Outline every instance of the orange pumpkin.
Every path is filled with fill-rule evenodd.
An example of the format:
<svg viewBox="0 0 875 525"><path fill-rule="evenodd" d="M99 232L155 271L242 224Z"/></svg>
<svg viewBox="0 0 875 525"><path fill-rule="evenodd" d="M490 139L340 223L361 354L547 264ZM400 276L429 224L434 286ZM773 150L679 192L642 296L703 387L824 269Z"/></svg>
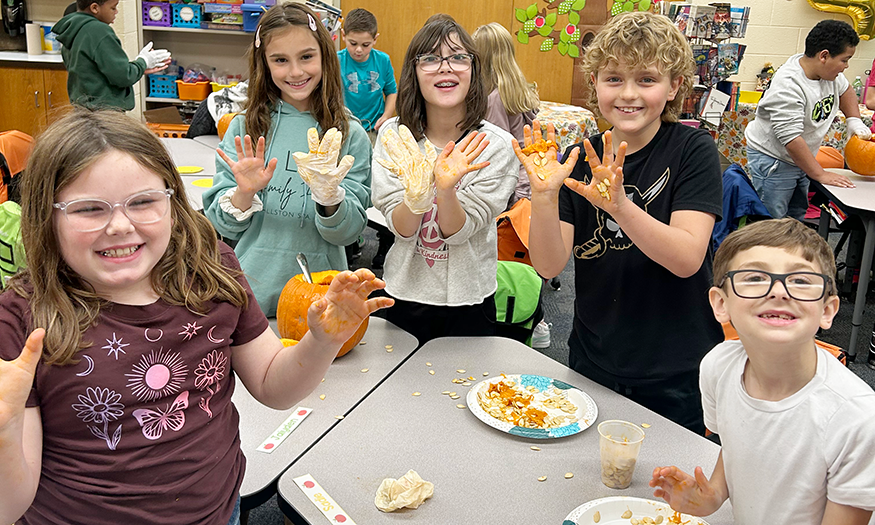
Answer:
<svg viewBox="0 0 875 525"><path fill-rule="evenodd" d="M858 174L868 176L875 176L875 141L861 139L854 134L848 142L845 149L845 160L850 169Z"/></svg>
<svg viewBox="0 0 875 525"><path fill-rule="evenodd" d="M239 113L235 113L231 112L233 113L228 113L222 116L217 123L217 131L220 139L223 138L230 124L233 119Z"/></svg>
<svg viewBox="0 0 875 525"><path fill-rule="evenodd" d="M331 282L338 271L331 270L312 273L313 284L305 282L301 274L295 276L288 281L282 291L278 301L277 314L278 330L282 338L300 340L308 330L307 319L307 312L311 304L324 296ZM360 342L368 326L368 318L365 319L353 335L341 348L337 355L338 358L344 355Z"/></svg>

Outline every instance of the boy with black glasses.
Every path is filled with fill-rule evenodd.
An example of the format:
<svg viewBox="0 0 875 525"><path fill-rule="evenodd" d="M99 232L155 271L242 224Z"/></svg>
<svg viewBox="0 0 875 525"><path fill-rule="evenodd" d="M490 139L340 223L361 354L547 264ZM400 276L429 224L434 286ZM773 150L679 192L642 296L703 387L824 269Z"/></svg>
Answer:
<svg viewBox="0 0 875 525"><path fill-rule="evenodd" d="M706 427L721 436L722 450L710 479L696 466L693 477L673 466L655 468L650 486L676 510L700 516L710 515L730 498L736 524L866 525L875 509L875 463L871 460L875 444L875 392L829 353L815 346L814 337L819 328L829 328L840 304L834 282L835 262L829 245L813 231L792 218L758 222L729 235L716 253L714 264L715 285L708 294L717 321L732 323L741 340L719 343L701 362L701 388Z"/></svg>

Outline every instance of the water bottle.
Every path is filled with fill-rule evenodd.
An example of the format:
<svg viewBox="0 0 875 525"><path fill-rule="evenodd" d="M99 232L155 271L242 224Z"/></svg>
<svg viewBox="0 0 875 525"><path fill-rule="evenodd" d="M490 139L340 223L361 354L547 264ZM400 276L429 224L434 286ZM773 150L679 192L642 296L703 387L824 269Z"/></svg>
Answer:
<svg viewBox="0 0 875 525"><path fill-rule="evenodd" d="M857 97L858 103L862 103L863 83L860 76L857 76L852 84Z"/></svg>

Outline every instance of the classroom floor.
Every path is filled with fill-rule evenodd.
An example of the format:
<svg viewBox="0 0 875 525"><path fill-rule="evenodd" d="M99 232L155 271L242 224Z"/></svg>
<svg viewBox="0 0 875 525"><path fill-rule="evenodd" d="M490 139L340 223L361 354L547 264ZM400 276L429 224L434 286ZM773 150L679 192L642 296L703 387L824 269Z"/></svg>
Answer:
<svg viewBox="0 0 875 525"><path fill-rule="evenodd" d="M567 340L571 330L574 298L573 289L574 284L573 261L570 260L565 269L559 277L561 286L557 292L547 285L543 291L543 305L546 322L552 323L550 348L539 350L546 355L562 363L567 365L568 351ZM853 308L853 298L842 297L839 312L834 320L833 327L818 336L822 340L846 348L849 341ZM248 525L282 525L284 520L275 500L272 499L250 512ZM369 267L377 248L377 242L374 230L367 228L364 234L365 242L360 256L351 262L351 268ZM866 366L867 350L861 343L857 351L857 360L849 365L850 369L875 389L875 371ZM868 295L859 339L868 341L871 337L871 331L875 323L875 292ZM834 247L840 234L830 234L830 242ZM844 251L838 257L839 262L844 260ZM382 271L376 270L378 276L382 276Z"/></svg>

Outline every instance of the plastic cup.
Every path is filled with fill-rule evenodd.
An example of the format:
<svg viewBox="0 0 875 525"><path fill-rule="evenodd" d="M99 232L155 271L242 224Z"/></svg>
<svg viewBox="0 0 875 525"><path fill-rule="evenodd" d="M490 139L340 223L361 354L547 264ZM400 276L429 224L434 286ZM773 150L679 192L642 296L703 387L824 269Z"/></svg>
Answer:
<svg viewBox="0 0 875 525"><path fill-rule="evenodd" d="M639 426L625 421L617 420L608 420L598 424L600 438L601 480L608 488L624 489L630 486L635 467L645 433Z"/></svg>

